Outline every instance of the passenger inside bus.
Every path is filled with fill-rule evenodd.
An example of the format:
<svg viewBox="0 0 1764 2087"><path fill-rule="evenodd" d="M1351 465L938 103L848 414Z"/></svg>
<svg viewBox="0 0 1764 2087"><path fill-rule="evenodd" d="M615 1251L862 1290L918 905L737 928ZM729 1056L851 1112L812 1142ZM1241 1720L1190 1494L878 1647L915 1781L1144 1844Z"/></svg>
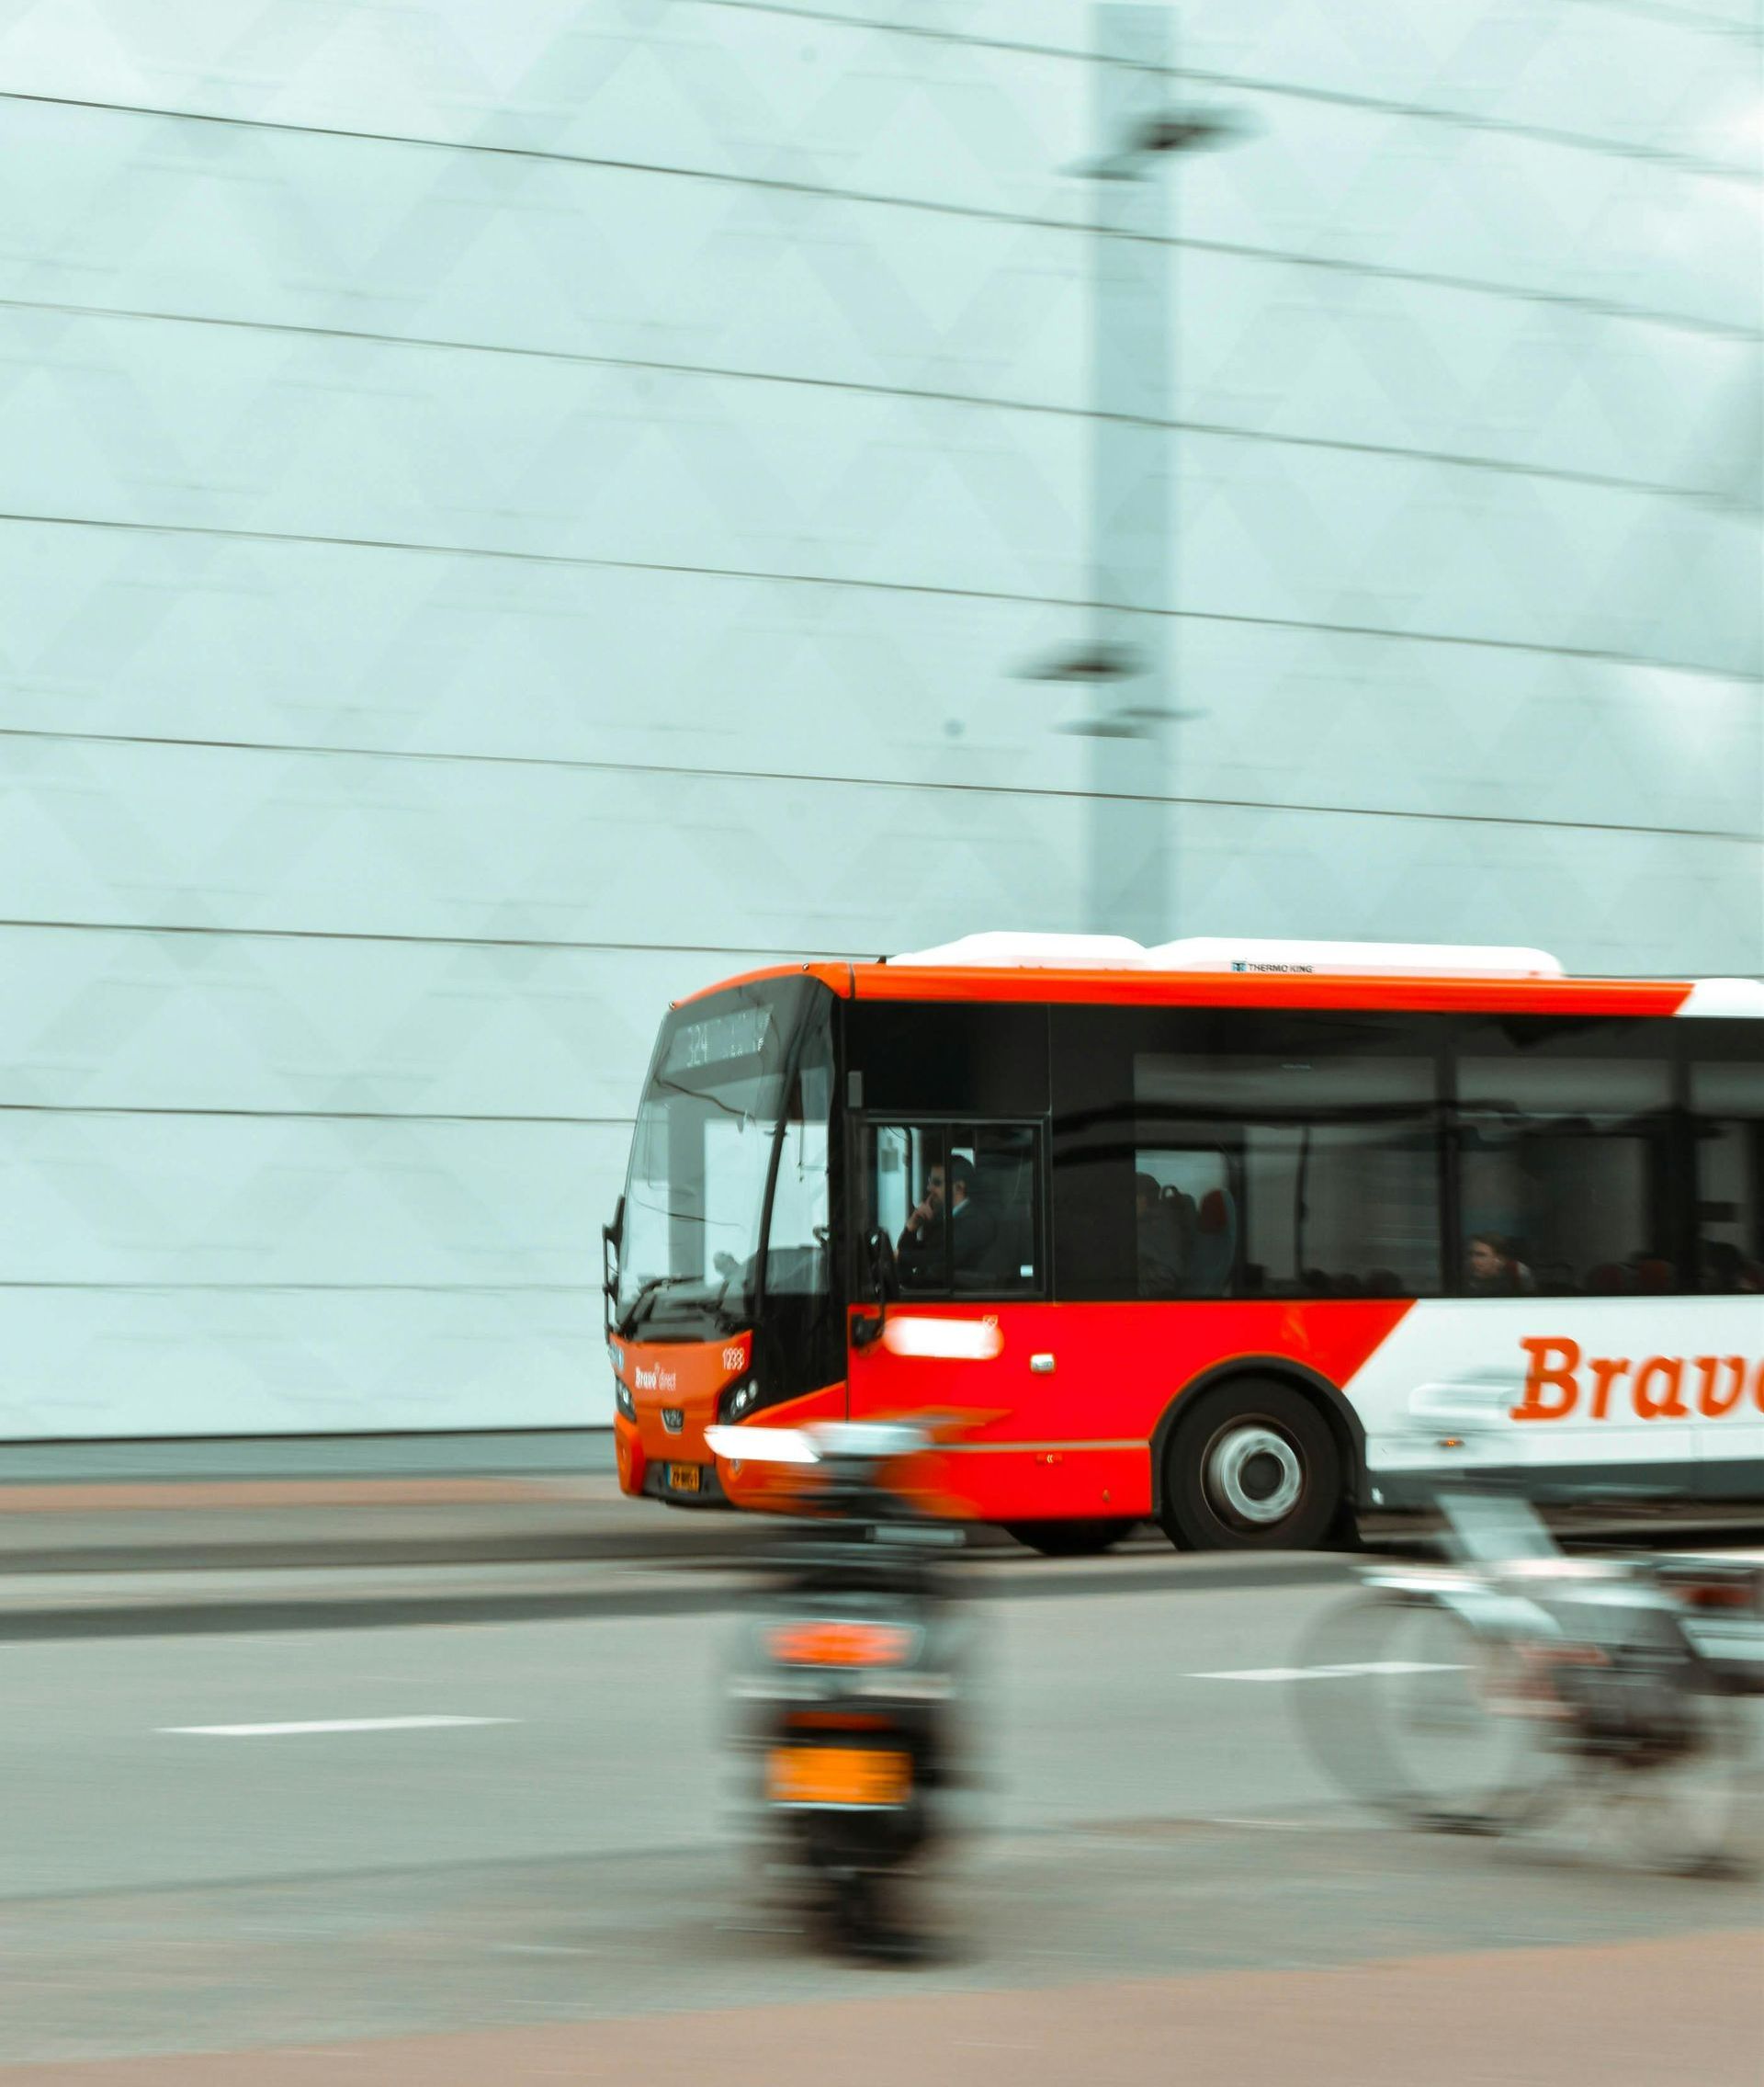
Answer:
<svg viewBox="0 0 1764 2087"><path fill-rule="evenodd" d="M1473 1234L1465 1246L1465 1287L1468 1294L1483 1296L1536 1295L1539 1286L1531 1270L1518 1257L1511 1241L1489 1231Z"/></svg>
<svg viewBox="0 0 1764 2087"><path fill-rule="evenodd" d="M1212 1151L1164 1151L1154 1156L1167 1172L1183 1172L1200 1193L1192 1195L1178 1181L1161 1180L1147 1167L1136 1172L1135 1187L1139 1296L1146 1298L1218 1297L1231 1293L1239 1236L1237 1200L1228 1186L1218 1185L1227 1172L1223 1155Z"/></svg>
<svg viewBox="0 0 1764 2087"><path fill-rule="evenodd" d="M1182 1294L1184 1271L1194 1231L1195 1204L1180 1188L1161 1185L1155 1174L1140 1171L1135 1180L1140 1297L1172 1298Z"/></svg>
<svg viewBox="0 0 1764 2087"><path fill-rule="evenodd" d="M1215 1188L1201 1198L1197 1212L1195 1238L1184 1279L1183 1294L1193 1296L1221 1296L1228 1293L1237 1256L1237 1218L1235 1202L1228 1191Z"/></svg>

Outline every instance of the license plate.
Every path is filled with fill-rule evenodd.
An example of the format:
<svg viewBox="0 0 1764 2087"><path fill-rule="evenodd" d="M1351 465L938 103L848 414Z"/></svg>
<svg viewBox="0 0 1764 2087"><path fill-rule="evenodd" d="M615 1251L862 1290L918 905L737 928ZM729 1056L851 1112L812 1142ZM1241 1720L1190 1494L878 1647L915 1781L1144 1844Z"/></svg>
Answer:
<svg viewBox="0 0 1764 2087"><path fill-rule="evenodd" d="M668 1484L672 1491L685 1492L698 1492L701 1489L701 1467L690 1464L670 1464L668 1468Z"/></svg>
<svg viewBox="0 0 1764 2087"><path fill-rule="evenodd" d="M911 1759L905 1752L860 1748L793 1746L771 1749L767 1764L767 1790L772 1802L787 1805L822 1805L865 1807L894 1807L906 1802L911 1791Z"/></svg>

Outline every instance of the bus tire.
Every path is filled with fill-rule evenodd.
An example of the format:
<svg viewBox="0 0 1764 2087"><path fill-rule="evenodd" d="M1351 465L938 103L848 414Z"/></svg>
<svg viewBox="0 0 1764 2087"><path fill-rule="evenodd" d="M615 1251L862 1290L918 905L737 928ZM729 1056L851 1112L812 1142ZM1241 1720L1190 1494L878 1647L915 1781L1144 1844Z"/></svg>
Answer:
<svg viewBox="0 0 1764 2087"><path fill-rule="evenodd" d="M1344 1504L1343 1461L1333 1430L1316 1402L1295 1388L1269 1379L1246 1378L1207 1391L1172 1430L1165 1454L1160 1524L1174 1545L1184 1549L1306 1549L1320 1547L1339 1526Z"/></svg>
<svg viewBox="0 0 1764 2087"><path fill-rule="evenodd" d="M1135 1519L1093 1518L1008 1523L1002 1526L1011 1537L1046 1557L1068 1558L1098 1555L1110 1549L1136 1527Z"/></svg>

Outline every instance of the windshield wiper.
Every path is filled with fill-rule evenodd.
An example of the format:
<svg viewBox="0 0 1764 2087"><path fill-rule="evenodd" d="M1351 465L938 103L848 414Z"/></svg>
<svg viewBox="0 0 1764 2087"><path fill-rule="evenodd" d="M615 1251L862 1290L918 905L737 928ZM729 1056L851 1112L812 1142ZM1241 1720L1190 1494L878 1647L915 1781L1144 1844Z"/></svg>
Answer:
<svg viewBox="0 0 1764 2087"><path fill-rule="evenodd" d="M622 1338L632 1338L643 1321L653 1317L660 1299L670 1290L682 1287L705 1287L704 1278L687 1274L650 1277L639 1286L616 1328ZM722 1332L739 1330L747 1322L745 1286L741 1294L741 1310L732 1310L727 1294L732 1278L725 1277L722 1292L715 1298L707 1296L698 1309Z"/></svg>
<svg viewBox="0 0 1764 2087"><path fill-rule="evenodd" d="M618 1333L628 1338L652 1310L656 1301L667 1289L694 1282L695 1277L681 1276L659 1276L645 1279L635 1292L630 1304L618 1323Z"/></svg>

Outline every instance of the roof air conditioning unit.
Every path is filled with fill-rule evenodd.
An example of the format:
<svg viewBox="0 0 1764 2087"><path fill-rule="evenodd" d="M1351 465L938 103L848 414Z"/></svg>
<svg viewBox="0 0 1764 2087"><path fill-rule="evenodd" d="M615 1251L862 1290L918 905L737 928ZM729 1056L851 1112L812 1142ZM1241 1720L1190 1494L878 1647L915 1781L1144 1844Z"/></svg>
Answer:
<svg viewBox="0 0 1764 2087"><path fill-rule="evenodd" d="M1407 977L1561 979L1565 974L1559 961L1544 951L1524 947L1195 936L1162 944L1145 952L1145 966L1160 970Z"/></svg>

